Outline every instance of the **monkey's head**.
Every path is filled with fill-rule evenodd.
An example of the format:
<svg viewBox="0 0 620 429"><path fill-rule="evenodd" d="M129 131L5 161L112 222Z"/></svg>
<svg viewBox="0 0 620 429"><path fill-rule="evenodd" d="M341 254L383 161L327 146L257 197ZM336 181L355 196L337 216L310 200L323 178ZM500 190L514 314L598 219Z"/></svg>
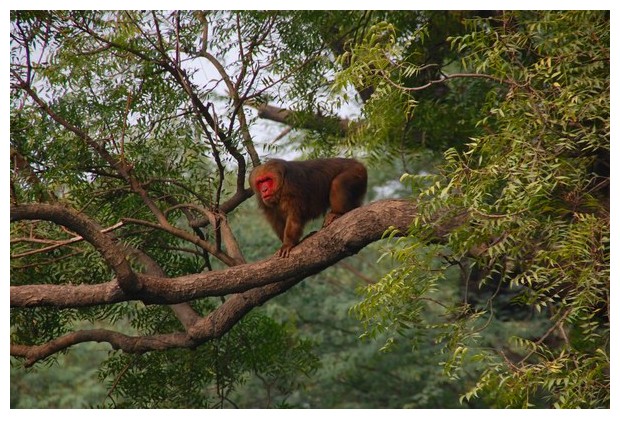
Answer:
<svg viewBox="0 0 620 429"><path fill-rule="evenodd" d="M284 163L279 160L273 159L257 167L251 172L249 180L250 185L254 192L259 198L265 206L271 207L276 206L279 202L282 187L286 169Z"/></svg>

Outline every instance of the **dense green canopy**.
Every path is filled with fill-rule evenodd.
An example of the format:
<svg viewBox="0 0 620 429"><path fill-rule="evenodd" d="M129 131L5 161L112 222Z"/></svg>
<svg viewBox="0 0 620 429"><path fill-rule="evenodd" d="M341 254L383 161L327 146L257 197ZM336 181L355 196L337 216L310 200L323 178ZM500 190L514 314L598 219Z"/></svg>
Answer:
<svg viewBox="0 0 620 429"><path fill-rule="evenodd" d="M610 404L609 316L610 274L610 13L606 11L344 11L11 11L11 28L11 407L151 407L174 408L226 407L395 408L512 407L608 408ZM308 238L286 259L271 257L280 244L256 209L247 181L248 171L270 157L311 158L328 156L354 156L367 164L370 178L366 204ZM57 393L36 390L42 381Z"/></svg>

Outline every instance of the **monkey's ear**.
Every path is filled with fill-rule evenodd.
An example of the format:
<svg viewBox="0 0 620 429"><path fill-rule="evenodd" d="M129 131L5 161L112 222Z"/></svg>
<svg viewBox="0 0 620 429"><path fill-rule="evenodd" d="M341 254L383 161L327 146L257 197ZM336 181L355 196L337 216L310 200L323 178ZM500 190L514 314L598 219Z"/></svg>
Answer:
<svg viewBox="0 0 620 429"><path fill-rule="evenodd" d="M281 177L282 181L287 175L288 170L287 165L284 161L280 161L275 166L274 173L276 173Z"/></svg>

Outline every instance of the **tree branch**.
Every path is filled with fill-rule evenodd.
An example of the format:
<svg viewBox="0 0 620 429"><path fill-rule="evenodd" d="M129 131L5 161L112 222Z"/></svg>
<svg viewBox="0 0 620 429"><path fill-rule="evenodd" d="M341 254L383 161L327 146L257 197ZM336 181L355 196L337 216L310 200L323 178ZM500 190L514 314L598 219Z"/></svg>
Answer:
<svg viewBox="0 0 620 429"><path fill-rule="evenodd" d="M126 258L125 252L101 231L101 227L83 214L78 212L71 208L55 205L34 203L22 205L11 206L11 222L22 220L46 220L64 226L77 233L94 246L101 254L116 276L119 287L130 294L139 289L140 285L136 276Z"/></svg>
<svg viewBox="0 0 620 429"><path fill-rule="evenodd" d="M172 348L195 347L211 339L220 337L253 308L286 291L305 278L316 273L357 252L370 243L382 238L386 229L393 227L405 232L415 215L415 205L409 201L399 200L384 200L367 205L348 213L309 237L293 249L289 258L284 259L274 256L253 264L240 265L224 270L172 278L160 278L164 273L156 266L146 270L153 275L137 275L137 282L142 286L141 290L130 295L120 288L117 280L97 285L46 285L12 286L10 290L12 307L51 306L61 308L108 304L140 298L146 303L177 304L171 307L184 325L186 332L144 336L130 336L108 330L97 329L74 332L40 345L11 345L11 354L26 358L26 365L32 365L37 361L75 344L88 341L107 342L114 348L133 353ZM207 296L232 294L227 300L205 317L201 317L190 309L186 301ZM148 265L152 262L145 254L140 260Z"/></svg>
<svg viewBox="0 0 620 429"><path fill-rule="evenodd" d="M117 280L95 285L27 285L10 287L11 307L26 307L47 306L63 308L108 304L137 299L150 304L172 304L210 296L220 296L248 291L272 283L294 279L298 281L321 271L342 259L358 252L367 245L382 238L385 231L392 226L406 232L415 212L415 205L409 201L399 200L384 200L364 206L346 214L327 227L309 237L293 249L289 258L283 259L274 256L255 263L236 266L222 270L173 278L160 278L136 274L140 290L129 294L119 288Z"/></svg>
<svg viewBox="0 0 620 429"><path fill-rule="evenodd" d="M176 227L168 223L164 224L155 223L138 219L125 218L122 223L129 224L133 224L145 226L149 228L162 230L170 234L192 243L196 245L210 253L227 265L235 265L238 263L235 259L219 249L218 250L214 244L202 239L198 236L187 231Z"/></svg>
<svg viewBox="0 0 620 429"><path fill-rule="evenodd" d="M43 240L34 238L32 239L19 238L11 241L11 243L24 241L29 242L43 244L51 244L48 246L17 254L12 254L10 259L16 259L40 253L45 253L60 247L66 246L78 242L84 241L84 237L78 235L70 239L64 240ZM108 233L123 226L123 222L117 222L115 225L101 230L100 233Z"/></svg>
<svg viewBox="0 0 620 429"><path fill-rule="evenodd" d="M10 351L12 356L22 357L26 358L25 366L31 366L35 362L74 345L85 342L107 342L115 349L121 349L126 352L133 353L138 353L155 350L163 350L171 348L186 347L190 347L194 344L190 337L183 333L166 334L147 336L130 336L120 333L103 329L94 329L92 330L83 330L70 333L57 338L41 345L33 346L11 344Z"/></svg>
<svg viewBox="0 0 620 429"><path fill-rule="evenodd" d="M247 103L247 105L256 109L259 118L266 119L288 125L294 128L300 128L318 131L323 131L328 130L340 136L344 136L351 131L351 121L345 118L340 118L327 116L311 115L307 113L295 111L266 104L257 104Z"/></svg>
<svg viewBox="0 0 620 429"><path fill-rule="evenodd" d="M220 337L227 332L244 316L253 308L284 292L303 279L297 278L291 280L268 285L262 288L234 295L206 317L199 319L196 314L191 312L187 303L178 304L171 306L177 317L181 316L188 333L182 332L144 336L131 336L105 329L82 330L67 334L43 344L30 346L24 345L11 344L10 353L13 356L26 358L25 366L31 366L38 361L73 345L85 342L107 342L115 349L120 349L127 353L140 353L156 350L164 350L174 348L193 348L212 339Z"/></svg>

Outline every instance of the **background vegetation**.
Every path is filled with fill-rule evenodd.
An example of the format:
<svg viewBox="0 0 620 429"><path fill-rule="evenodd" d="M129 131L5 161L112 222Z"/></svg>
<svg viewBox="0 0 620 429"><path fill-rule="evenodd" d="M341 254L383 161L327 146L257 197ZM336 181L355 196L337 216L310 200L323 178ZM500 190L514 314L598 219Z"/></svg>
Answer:
<svg viewBox="0 0 620 429"><path fill-rule="evenodd" d="M610 404L609 282L610 20L609 11L466 11L95 12L17 11L11 12L11 205L39 202L73 207L106 228L124 222L113 233L116 241L146 254L169 277L212 271L231 264L178 230L213 243L220 239L208 222L197 228L191 222L219 207L247 262L269 257L279 246L244 189L246 169L268 157L356 156L368 164L370 175L368 201L407 197L418 209L405 237L391 234L246 314L229 332L197 347L135 353L114 350L104 343L83 343L34 363L17 354L11 360L11 407L131 407L454 408L465 407L608 408ZM109 268L92 245L71 239L69 231L46 222L11 222L11 285L104 283L113 277ZM183 329L171 307L130 302L81 308L12 307L11 343L25 346L44 344L68 332L96 327L137 335L155 335ZM225 298L192 300L191 311L209 315ZM176 229L154 228L153 208L150 201ZM138 257L131 262L137 271L146 269Z"/></svg>

